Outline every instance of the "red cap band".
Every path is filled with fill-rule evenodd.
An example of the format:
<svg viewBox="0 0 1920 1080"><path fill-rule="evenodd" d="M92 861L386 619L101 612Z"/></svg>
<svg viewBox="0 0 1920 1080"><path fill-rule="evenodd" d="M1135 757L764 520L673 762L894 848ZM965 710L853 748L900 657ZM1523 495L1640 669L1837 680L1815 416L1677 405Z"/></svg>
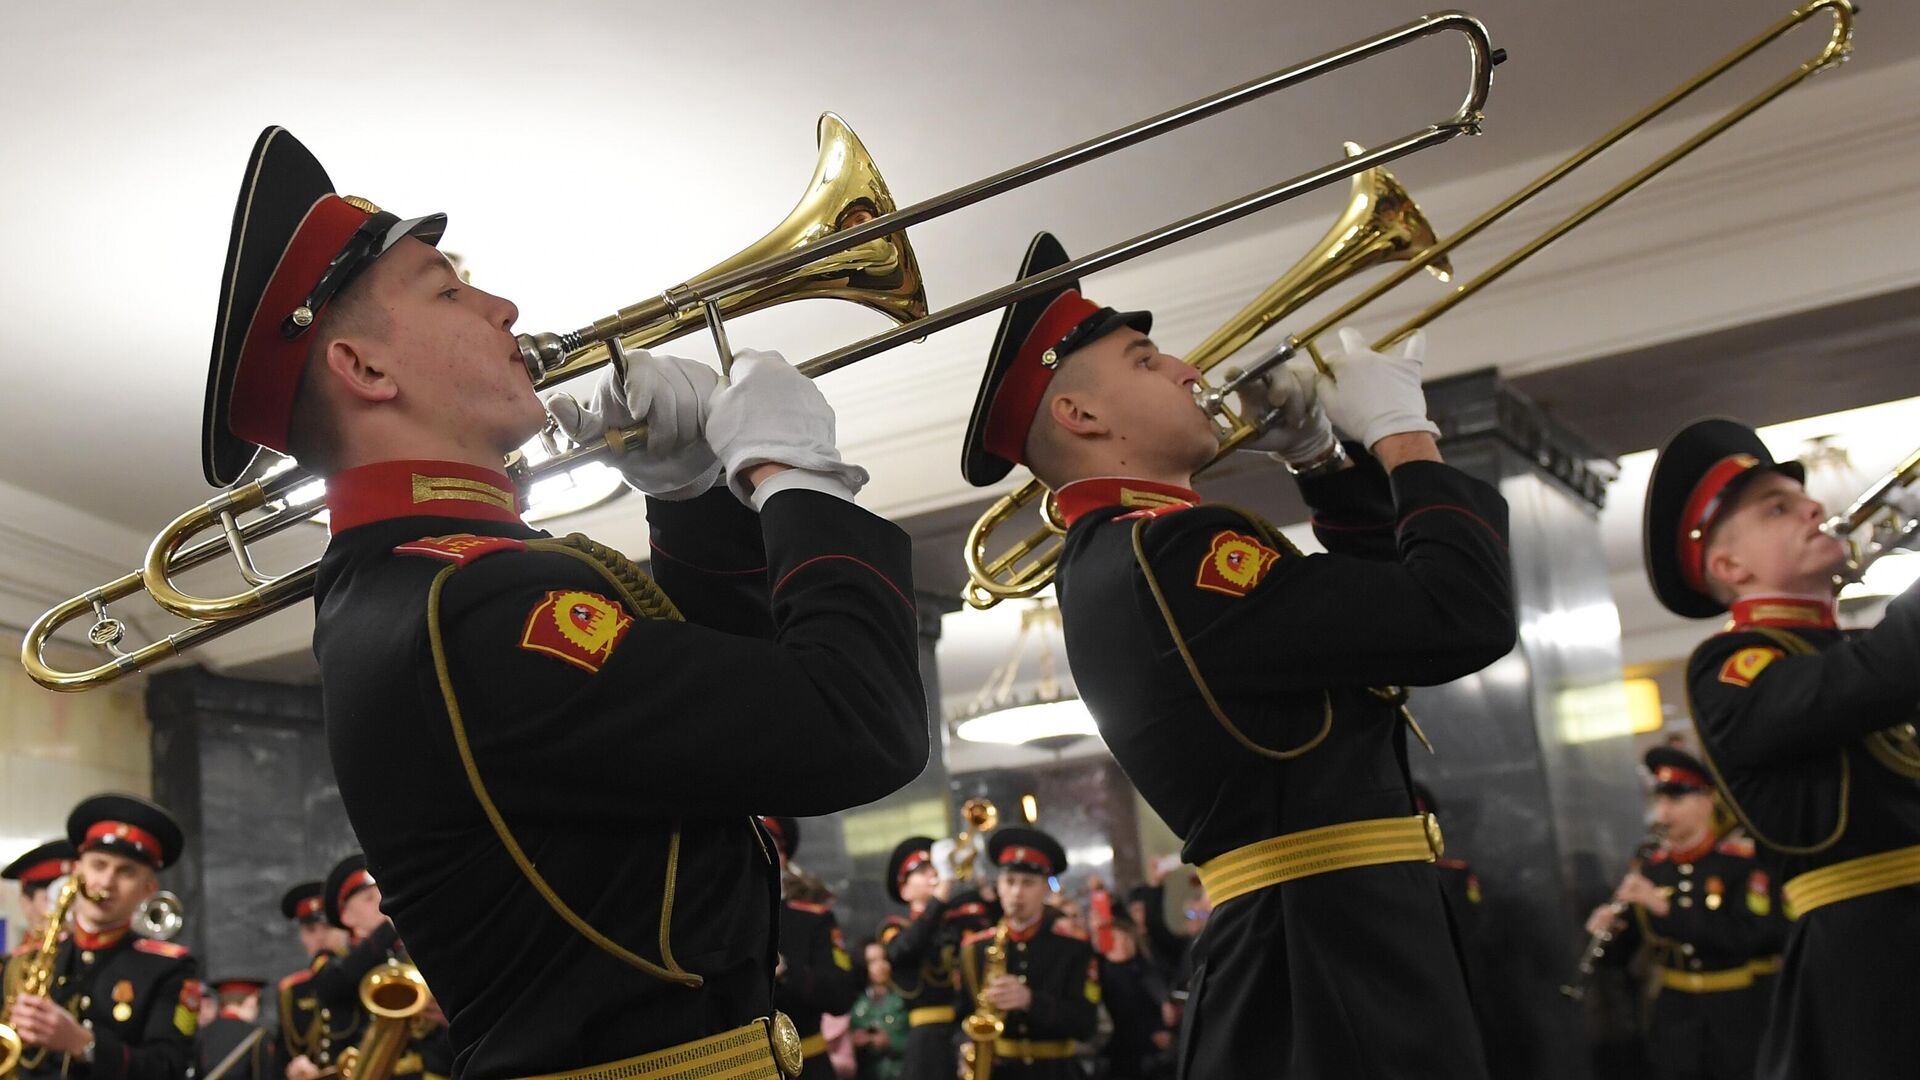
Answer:
<svg viewBox="0 0 1920 1080"><path fill-rule="evenodd" d="M233 378L232 393L225 422L237 437L285 453L295 392L300 381L311 336L329 305L322 303L305 332L289 339L282 332L283 323L300 307L357 230L373 215L330 193L316 201L294 233L250 319Z"/></svg>
<svg viewBox="0 0 1920 1080"><path fill-rule="evenodd" d="M17 878L21 886L53 880L71 872L73 862L63 859L51 859L33 865L23 870Z"/></svg>
<svg viewBox="0 0 1920 1080"><path fill-rule="evenodd" d="M162 861L162 848L158 837L148 831L124 822L104 820L94 823L88 830L80 847L81 852L93 850L104 845L110 848L130 847L157 869Z"/></svg>
<svg viewBox="0 0 1920 1080"><path fill-rule="evenodd" d="M317 895L297 901L294 910L294 918L303 920L323 912L323 898Z"/></svg>
<svg viewBox="0 0 1920 1080"><path fill-rule="evenodd" d="M1052 875L1054 871L1052 862L1043 852L1026 846L1012 845L1003 850L998 860L999 865L1006 866L1017 864L1039 867L1046 875Z"/></svg>
<svg viewBox="0 0 1920 1080"><path fill-rule="evenodd" d="M1052 348L1088 318L1103 310L1074 290L1066 290L1044 310L1019 349L996 390L988 412L981 446L1005 460L1022 463L1025 439L1060 359Z"/></svg>
<svg viewBox="0 0 1920 1080"><path fill-rule="evenodd" d="M365 868L353 872L343 881L336 898L336 906L343 907L350 896L360 888L371 885L375 883L371 874Z"/></svg>
<svg viewBox="0 0 1920 1080"><path fill-rule="evenodd" d="M920 866L931 861L930 851L925 850L918 850L904 858L896 875L896 885L904 884L908 876Z"/></svg>
<svg viewBox="0 0 1920 1080"><path fill-rule="evenodd" d="M1678 564L1682 577L1690 587L1701 593L1707 593L1704 562L1707 535L1725 510L1723 495L1731 482L1760 464L1759 459L1749 454L1735 454L1722 459L1709 469L1697 484L1688 499L1680 519L1680 532L1677 538Z"/></svg>
<svg viewBox="0 0 1920 1080"><path fill-rule="evenodd" d="M1711 783L1704 775L1683 767L1664 765L1656 769L1654 774L1656 782L1662 784L1681 784L1705 789L1713 787Z"/></svg>

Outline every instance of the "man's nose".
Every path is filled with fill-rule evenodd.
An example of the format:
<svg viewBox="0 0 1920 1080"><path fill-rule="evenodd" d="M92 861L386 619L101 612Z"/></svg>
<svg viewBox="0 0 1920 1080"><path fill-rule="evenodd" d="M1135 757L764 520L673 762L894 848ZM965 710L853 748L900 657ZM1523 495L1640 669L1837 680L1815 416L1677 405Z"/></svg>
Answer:
<svg viewBox="0 0 1920 1080"><path fill-rule="evenodd" d="M1173 362L1172 368L1174 373L1175 381L1182 386L1190 386L1201 379L1201 371L1181 358L1172 358Z"/></svg>

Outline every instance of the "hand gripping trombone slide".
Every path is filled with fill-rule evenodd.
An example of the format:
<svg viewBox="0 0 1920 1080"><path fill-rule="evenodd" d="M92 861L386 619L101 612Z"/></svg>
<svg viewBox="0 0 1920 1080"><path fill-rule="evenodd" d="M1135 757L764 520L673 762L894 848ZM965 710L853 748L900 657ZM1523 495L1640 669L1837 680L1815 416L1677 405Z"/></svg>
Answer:
<svg viewBox="0 0 1920 1080"><path fill-rule="evenodd" d="M624 349L658 343L705 326L714 338L724 370L732 361L723 319L789 299L844 298L880 310L901 325L798 365L813 378L1048 290L1067 279L1103 270L1454 138L1478 132L1495 65L1502 59L1481 22L1460 11L1441 11L898 210L860 141L832 114L822 117L819 165L807 194L789 218L755 245L692 280L568 333L521 335L520 353L537 390L609 363L618 363ZM1468 88L1451 115L1395 139L930 314L905 232L908 228L1423 39L1457 33L1468 46ZM235 486L182 515L155 537L142 569L69 599L37 619L22 643L22 663L35 681L53 690L79 691L107 684L312 595L314 563L275 577L256 569L246 545L311 518L318 508L287 497L312 478L291 470ZM109 613L108 604L143 592L188 626L131 651L120 648L127 627ZM639 429L611 431L603 442L568 449L534 467L512 468L522 487L589 461L622 453L643 442ZM108 658L97 666L72 672L54 667L43 654L59 627L90 612L95 618L86 638ZM175 584L174 574L230 553L250 588L230 596L200 598ZM220 536L188 546L200 532L218 529Z"/></svg>

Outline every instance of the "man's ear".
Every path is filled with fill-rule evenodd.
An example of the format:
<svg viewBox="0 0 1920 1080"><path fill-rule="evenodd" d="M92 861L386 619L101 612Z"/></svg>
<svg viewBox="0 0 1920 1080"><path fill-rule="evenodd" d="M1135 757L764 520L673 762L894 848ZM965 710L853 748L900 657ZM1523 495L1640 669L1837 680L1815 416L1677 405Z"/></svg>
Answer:
<svg viewBox="0 0 1920 1080"><path fill-rule="evenodd" d="M1046 407L1053 422L1072 435L1084 437L1108 434L1107 424L1094 410L1086 394L1071 390L1052 397Z"/></svg>
<svg viewBox="0 0 1920 1080"><path fill-rule="evenodd" d="M1751 580L1752 574L1738 555L1723 546L1716 545L1708 549L1705 558L1704 575L1710 583L1716 581L1730 588L1737 588Z"/></svg>
<svg viewBox="0 0 1920 1080"><path fill-rule="evenodd" d="M341 337L328 342L324 358L327 374L341 390L354 399L365 402L389 401L397 395L397 384L389 371L377 366L361 344L349 337Z"/></svg>

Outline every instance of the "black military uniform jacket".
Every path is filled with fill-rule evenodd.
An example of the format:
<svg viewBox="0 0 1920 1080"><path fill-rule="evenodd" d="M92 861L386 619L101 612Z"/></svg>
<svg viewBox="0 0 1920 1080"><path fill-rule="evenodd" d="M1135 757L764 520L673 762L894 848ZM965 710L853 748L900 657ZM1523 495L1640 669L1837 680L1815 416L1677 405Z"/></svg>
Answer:
<svg viewBox="0 0 1920 1080"><path fill-rule="evenodd" d="M308 1052L311 1059L323 1067L338 1064L343 1051L362 1042L370 1019L361 1002L359 992L364 976L389 959L412 962L392 923L385 923L342 955L324 954L316 958L313 974L306 984L318 1009L319 1027ZM393 1077L423 1076L443 1078L451 1075L453 1066L451 1042L446 1027L418 1016L411 1022L410 1040L391 1068Z"/></svg>
<svg viewBox="0 0 1920 1080"><path fill-rule="evenodd" d="M40 1054L31 1047L23 1058L22 1075L36 1078L61 1077L65 1080L181 1080L188 1075L194 1052L201 985L196 977L196 961L183 945L140 938L123 928L102 934L75 933L61 942L54 961L51 999L72 1011L95 1036L94 1060L91 1066L57 1053Z"/></svg>
<svg viewBox="0 0 1920 1080"><path fill-rule="evenodd" d="M1242 846L1316 826L1414 815L1403 720L1372 687L1439 684L1478 671L1510 650L1516 635L1505 538L1506 505L1494 488L1443 464L1416 460L1388 474L1365 452L1353 446L1354 466L1300 484L1327 555L1285 554L1259 522L1231 508L1193 504L1193 492L1129 479L1090 480L1064 487L1058 498L1070 521L1058 578L1066 641L1076 682L1115 758L1149 804L1184 841L1183 857L1197 865ZM1197 944L1180 1052L1184 1077L1232 1076L1252 1065L1285 1077L1481 1077L1486 1071L1438 884L1429 863L1391 863L1307 877L1230 900L1216 909ZM1233 731L1216 719L1194 683L1135 551L1135 535L1173 620Z"/></svg>
<svg viewBox="0 0 1920 1080"><path fill-rule="evenodd" d="M1090 1040L1096 1031L1101 992L1095 955L1089 942L1061 920L1056 909L1044 908L1037 922L1020 932L1009 928L1006 949L1006 974L1025 982L1034 997L1028 1009L1005 1014L1001 1050L1028 1043L1048 1052L1044 1058L997 1052L992 1069L995 1076L1065 1080L1083 1075L1071 1057L1053 1056L1069 1049L1065 1044ZM962 1011L970 1014L985 983L986 950L998 932L997 926L973 931L963 939L960 966L963 980Z"/></svg>
<svg viewBox="0 0 1920 1080"><path fill-rule="evenodd" d="M959 993L958 955L961 941L968 933L995 925L1002 914L998 902L985 899L977 890L966 890L945 901L931 899L899 932L884 940L894 982L909 1012L910 1028L904 1058L903 1076L908 1080L924 1080L936 1077L944 1080L954 1069L954 1025L967 1008ZM922 1010L944 1010L945 1019L929 1022Z"/></svg>
<svg viewBox="0 0 1920 1080"><path fill-rule="evenodd" d="M819 1035L823 1014L847 1014L864 985L864 970L857 972L831 909L823 905L787 900L781 909L779 925L779 952L786 965L775 989L775 1006L790 1017L803 1040L812 1039L804 1077L833 1077L833 1070Z"/></svg>
<svg viewBox="0 0 1920 1080"><path fill-rule="evenodd" d="M928 739L907 539L897 528L845 501L805 489L778 492L757 515L722 488L686 502L648 501L655 578L686 622L648 617L655 603L596 565L615 561L537 544L545 535L519 522L503 477L445 463L384 463L329 479L334 535L318 570L316 645L333 762L349 817L382 888L383 903L450 1019L463 1080L530 1076L612 1062L735 1028L772 1013L778 872L752 814L820 815L876 799L911 779L926 763Z"/></svg>
<svg viewBox="0 0 1920 1080"><path fill-rule="evenodd" d="M1688 687L1707 759L1758 844L1758 857L1782 891L1796 876L1843 861L1920 845L1920 788L1912 763L1901 761L1900 740L1880 740L1875 733L1911 722L1920 703L1920 591L1911 588L1891 602L1878 626L1858 633L1834 628L1830 606L1815 601L1753 599L1736 604L1730 628L1704 642L1690 658ZM1905 1037L1920 984L1920 885L1907 885L1819 907L1793 922L1762 1048L1760 1077L1800 1079L1905 1075L1913 1069L1910 1041Z"/></svg>
<svg viewBox="0 0 1920 1080"><path fill-rule="evenodd" d="M1622 965L1644 944L1650 951L1649 995L1652 999L1646 1022L1646 1049L1656 1077L1750 1080L1788 924L1776 901L1774 883L1756 859L1752 842L1744 837L1708 838L1696 849L1684 851L1655 850L1640 866L1638 871L1663 892L1669 901L1669 913L1661 917L1636 904L1625 929L1608 942L1602 961Z"/></svg>
<svg viewBox="0 0 1920 1080"><path fill-rule="evenodd" d="M292 1061L295 1057L313 1054L324 1027L320 1015L320 1008L310 980L332 954L323 954L312 956L308 967L282 977L278 983L279 1059L283 1063Z"/></svg>
<svg viewBox="0 0 1920 1080"><path fill-rule="evenodd" d="M224 1013L198 1032L194 1080L282 1080L284 1063L275 1060L274 1043L257 1025ZM246 1047L217 1078L213 1073L235 1050Z"/></svg>

